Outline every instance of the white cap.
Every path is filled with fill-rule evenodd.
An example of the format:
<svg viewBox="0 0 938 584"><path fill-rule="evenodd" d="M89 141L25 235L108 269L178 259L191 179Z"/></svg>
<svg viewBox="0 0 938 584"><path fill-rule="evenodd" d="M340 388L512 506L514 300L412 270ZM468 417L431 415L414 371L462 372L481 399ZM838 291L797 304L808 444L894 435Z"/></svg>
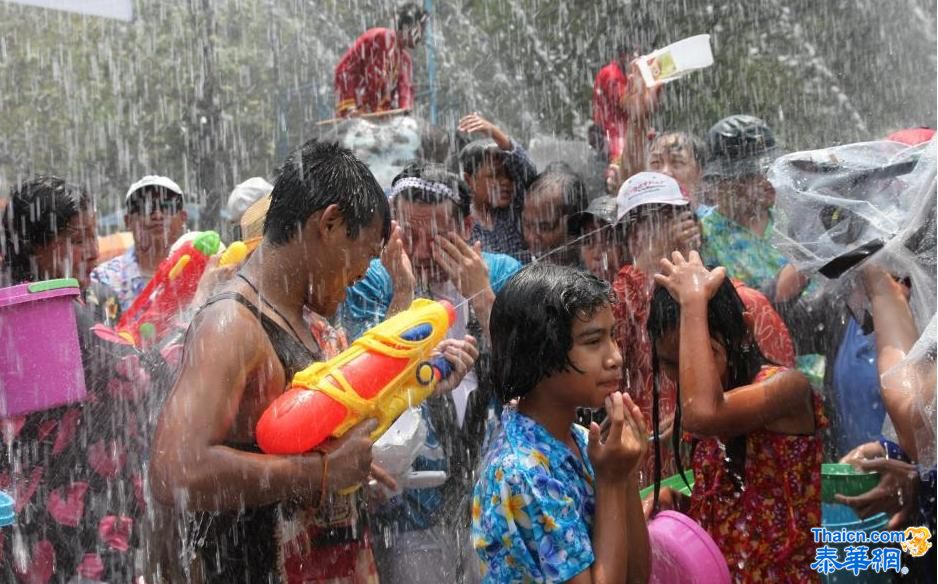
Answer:
<svg viewBox="0 0 938 584"><path fill-rule="evenodd" d="M234 222L239 222L245 211L261 198L271 193L273 189L272 185L262 177L253 177L236 186L231 193L228 200L226 208L221 213L223 219Z"/></svg>
<svg viewBox="0 0 938 584"><path fill-rule="evenodd" d="M125 204L127 204L133 194L137 191L146 187L161 187L178 194L181 196L185 194L177 183L167 177L156 175L146 175L130 187L125 197Z"/></svg>
<svg viewBox="0 0 938 584"><path fill-rule="evenodd" d="M634 175L624 182L618 192L616 200L617 208L617 220L621 221L628 213L639 206L653 204L667 204L676 206L689 205L689 200L685 192L675 179L663 174L652 172L642 172Z"/></svg>

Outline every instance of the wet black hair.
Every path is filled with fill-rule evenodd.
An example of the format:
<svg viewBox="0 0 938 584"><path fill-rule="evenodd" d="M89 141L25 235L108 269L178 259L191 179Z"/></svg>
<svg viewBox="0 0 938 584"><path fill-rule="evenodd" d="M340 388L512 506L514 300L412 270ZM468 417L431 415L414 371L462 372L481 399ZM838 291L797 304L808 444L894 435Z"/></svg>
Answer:
<svg viewBox="0 0 938 584"><path fill-rule="evenodd" d="M3 257L4 267L10 271L12 283L20 283L33 280L35 276L35 256L38 249L51 243L67 229L72 218L81 212L93 207L92 197L84 188L68 183L61 178L53 176L38 176L22 183L13 189L3 216L0 238L4 252Z"/></svg>
<svg viewBox="0 0 938 584"><path fill-rule="evenodd" d="M567 231L569 235L576 236L579 225L579 217L576 215L585 211L589 204L589 198L585 184L581 177L567 164L563 162L552 162L534 180L529 186L525 196L527 197L536 192L538 188L556 185L561 188L562 198L562 206L559 213L567 216Z"/></svg>
<svg viewBox="0 0 938 584"><path fill-rule="evenodd" d="M438 204L449 201L454 205L456 212L456 217L461 220L469 216L472 198L472 194L467 184L455 174L448 171L443 165L421 161L414 161L407 165L392 181L392 187L402 179L411 177L433 182L444 184L457 194L460 200L458 204L440 193L414 187L402 190L397 196L405 200L429 204Z"/></svg>
<svg viewBox="0 0 938 584"><path fill-rule="evenodd" d="M294 237L312 214L334 204L338 206L347 225L347 233L350 238L357 238L361 228L370 225L377 214L382 223L382 238L386 241L390 233L390 211L388 202L383 190L367 166L346 149L333 142L319 142L313 139L291 154L281 168L272 192L270 206L265 218L264 233L266 239L276 245L284 245Z"/></svg>
<svg viewBox="0 0 938 584"><path fill-rule="evenodd" d="M492 340L492 364L490 370L491 385L502 403L524 396L543 380L554 374L570 369L577 370L568 357L573 344L572 327L574 318L588 318L603 307L614 303L614 295L609 284L584 270L547 263L535 263L525 267L513 276L496 296L490 318L490 336Z"/></svg>
<svg viewBox="0 0 938 584"><path fill-rule="evenodd" d="M470 176L474 176L484 164L487 158L504 157L507 153L501 150L492 140L480 139L471 142L462 148L459 154L459 161L463 172Z"/></svg>
<svg viewBox="0 0 938 584"><path fill-rule="evenodd" d="M727 390L750 384L759 372L760 368L768 362L753 339L751 331L744 318L745 306L729 278L725 278L714 296L708 303L707 317L710 336L722 345L726 351L728 378ZM653 294L647 327L652 345L653 388L653 402L652 421L654 436L655 474L655 490L654 503L657 508L657 495L661 477L661 456L658 429L660 421L659 404L660 372L656 344L664 335L680 329L680 305L664 287L657 286ZM726 446L726 457L730 476L739 491L743 485L746 456L746 435L733 438ZM683 474L680 445L682 436L681 423L680 387L678 380L674 380L677 390L677 406L675 411L672 438L673 451L679 472Z"/></svg>
<svg viewBox="0 0 938 584"><path fill-rule="evenodd" d="M400 6L397 15L397 30L403 30L424 23L428 15L426 11L414 3L410 2Z"/></svg>
<svg viewBox="0 0 938 584"><path fill-rule="evenodd" d="M679 143L690 147L693 156L698 166L701 171L705 168L708 157L707 146L701 138L692 132L680 131L668 131L656 136L650 146L649 151L659 142L671 138L676 138Z"/></svg>

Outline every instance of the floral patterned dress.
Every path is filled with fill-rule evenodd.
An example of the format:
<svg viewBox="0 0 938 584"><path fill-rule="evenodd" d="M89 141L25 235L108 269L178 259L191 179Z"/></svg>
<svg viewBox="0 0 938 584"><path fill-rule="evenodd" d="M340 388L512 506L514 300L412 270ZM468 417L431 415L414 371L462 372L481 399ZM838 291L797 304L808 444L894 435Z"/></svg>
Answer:
<svg viewBox="0 0 938 584"><path fill-rule="evenodd" d="M613 309L616 320L616 337L623 359L623 382L620 390L630 395L645 415L647 427L651 428L653 399L652 343L647 328L654 283L650 277L633 265L626 265L620 270L613 284L617 302ZM739 281L733 281L735 288L746 308L753 317L754 334L761 351L773 363L790 367L795 365L794 346L786 325L764 295ZM676 390L673 380L661 376L659 388L660 417L663 422L673 415L676 408ZM662 477L667 477L677 473L670 439L662 441ZM653 450L651 448L641 466L641 487L653 482L654 459Z"/></svg>
<svg viewBox="0 0 938 584"><path fill-rule="evenodd" d="M805 583L818 581L818 574L809 567L814 560L816 547L810 529L821 524L821 468L823 453L820 431L826 424L820 399L815 393L813 397L815 416L815 433L808 435L792 435L760 430L746 436L746 459L742 492L736 488L725 460L725 446L718 438L708 438L698 441L693 458L695 479L689 515L707 530L723 553L735 582ZM754 381L762 381L785 369L765 366Z"/></svg>
<svg viewBox="0 0 938 584"><path fill-rule="evenodd" d="M472 543L482 562L483 583L541 582L565 582L590 567L594 560L591 538L593 518L595 512L594 473L587 456L588 433L585 428L573 424L571 433L579 452L578 457L537 422L507 407L502 415L503 431L496 436L487 454L484 469L475 487L472 506Z"/></svg>

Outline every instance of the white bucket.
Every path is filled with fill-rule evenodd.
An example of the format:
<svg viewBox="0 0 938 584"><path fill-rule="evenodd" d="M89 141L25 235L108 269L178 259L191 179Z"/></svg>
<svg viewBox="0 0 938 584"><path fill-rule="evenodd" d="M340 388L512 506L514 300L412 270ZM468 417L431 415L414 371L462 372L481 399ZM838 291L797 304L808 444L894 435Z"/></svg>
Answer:
<svg viewBox="0 0 938 584"><path fill-rule="evenodd" d="M711 47L709 34L701 34L681 40L647 55L638 58L637 63L640 72L647 87L654 87L680 78L693 71L711 66L714 61Z"/></svg>

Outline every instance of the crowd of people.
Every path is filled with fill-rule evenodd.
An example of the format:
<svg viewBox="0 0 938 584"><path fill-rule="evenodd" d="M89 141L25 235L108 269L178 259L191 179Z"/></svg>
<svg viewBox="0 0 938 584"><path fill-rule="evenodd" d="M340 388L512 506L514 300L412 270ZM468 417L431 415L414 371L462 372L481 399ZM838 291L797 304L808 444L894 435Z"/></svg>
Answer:
<svg viewBox="0 0 938 584"><path fill-rule="evenodd" d="M2 421L0 489L15 497L16 523L0 530L0 579L6 582L282 582L286 583L443 582L647 582L655 554L646 523L662 510L680 510L699 524L719 546L734 582L817 582L815 528L822 524L821 463L843 460L879 475L879 486L859 497L837 497L863 518L886 512L892 529L926 525L935 534L935 460L920 459L923 412L881 377L906 355L921 334L909 306L907 281L871 260L853 271L871 312L855 315L846 300L817 294L819 275L801 272L774 244L776 192L766 172L784 150L763 118L736 113L714 123L705 136L651 125L662 90L645 88L629 51L622 51L597 77L593 100L595 153L604 161L606 193L590 192L583 177L561 160L538 169L521 143L479 112L467 113L455 129L466 146L409 162L385 189L355 154L333 142L312 140L293 151L273 178L251 177L230 193L223 229L252 250L239 264L223 265L213 256L191 303L180 307L170 330L145 343L131 342L113 329L176 247L188 239L185 190L167 176L147 175L128 188L122 210L134 243L125 253L99 264L95 193L55 176L32 177L12 186L2 223L3 286L75 277L82 292L75 306L88 399ZM410 470L444 472L445 480L431 486L410 484L372 461L374 419L361 422L313 452L290 456L266 454L257 446L257 421L300 370L338 355L370 328L407 309L416 298L446 300L457 309L448 337L434 350L453 367L417 411L426 433ZM427 14L407 5L393 29L369 29L335 67L338 116L405 115L414 105L410 51L420 43ZM934 551L909 564L911 582L935 582ZM686 469L694 473L690 496L659 482ZM932 131L920 129L891 136L912 146L932 139ZM915 389L934 408L934 367L929 386ZM895 427L895 437L883 436L884 421Z"/></svg>

